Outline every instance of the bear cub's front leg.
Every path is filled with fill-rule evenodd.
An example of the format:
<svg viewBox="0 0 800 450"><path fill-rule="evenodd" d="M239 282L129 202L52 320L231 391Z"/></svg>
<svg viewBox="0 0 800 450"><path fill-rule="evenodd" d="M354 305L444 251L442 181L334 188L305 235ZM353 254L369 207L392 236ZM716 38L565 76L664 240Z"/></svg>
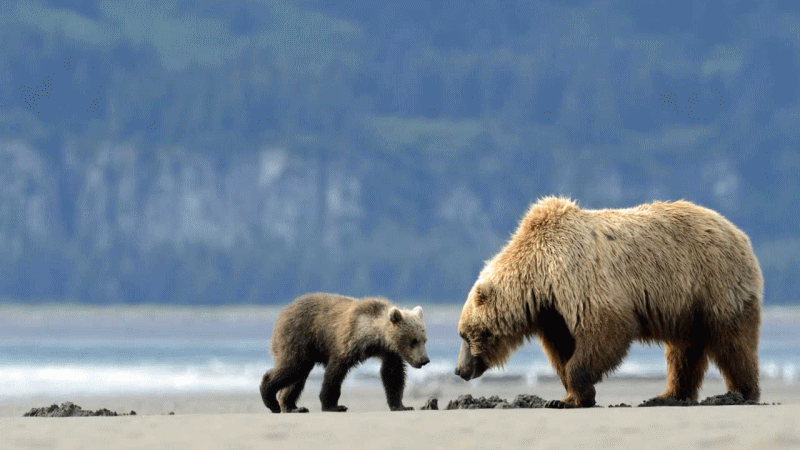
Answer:
<svg viewBox="0 0 800 450"><path fill-rule="evenodd" d="M339 364L331 364L326 367L324 378L319 398L321 402L323 412L347 412L347 407L337 404L341 394L341 386L349 368Z"/></svg>
<svg viewBox="0 0 800 450"><path fill-rule="evenodd" d="M383 357L382 367L380 372L386 395L387 401L391 411L400 411L413 410L413 407L407 407L403 405L402 400L405 382L405 367L401 357L391 354Z"/></svg>

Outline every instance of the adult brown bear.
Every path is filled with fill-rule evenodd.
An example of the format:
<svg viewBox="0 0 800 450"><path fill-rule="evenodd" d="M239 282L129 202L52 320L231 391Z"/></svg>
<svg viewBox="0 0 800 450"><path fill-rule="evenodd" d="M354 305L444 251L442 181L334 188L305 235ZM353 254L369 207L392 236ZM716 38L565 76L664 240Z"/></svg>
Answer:
<svg viewBox="0 0 800 450"><path fill-rule="evenodd" d="M458 326L462 344L455 373L467 381L480 376L489 368L503 364L522 342L537 334L545 352L568 393L562 402L570 406L587 407L595 404L595 384L622 362L633 340L664 343L668 369L667 387L660 398L696 399L710 358L720 369L730 391L740 392L746 400L759 401L758 345L763 289L762 273L748 237L720 214L686 201L656 202L626 209L584 210L570 199L546 197L531 206L505 248L487 262L467 297Z"/></svg>

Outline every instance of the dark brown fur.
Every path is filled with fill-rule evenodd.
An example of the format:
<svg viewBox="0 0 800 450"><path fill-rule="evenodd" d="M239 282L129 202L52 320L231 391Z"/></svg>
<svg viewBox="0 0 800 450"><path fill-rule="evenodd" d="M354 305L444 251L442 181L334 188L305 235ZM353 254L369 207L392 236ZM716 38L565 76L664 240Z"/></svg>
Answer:
<svg viewBox="0 0 800 450"><path fill-rule="evenodd" d="M301 296L283 310L274 327L271 349L274 357L275 367L263 376L260 389L264 404L273 412L308 412L307 408L300 408L296 405L310 372L317 363L326 367L320 398L323 411L346 411L346 407L337 404L341 394L341 384L351 368L371 357L382 358L381 376L390 409L394 411L413 409L403 405L402 399L405 382L404 360L418 369L429 361L425 349L426 335L420 307L412 311L398 309L384 298L367 298L362 301L349 297L333 294L315 293ZM275 396L281 390L280 402Z"/></svg>

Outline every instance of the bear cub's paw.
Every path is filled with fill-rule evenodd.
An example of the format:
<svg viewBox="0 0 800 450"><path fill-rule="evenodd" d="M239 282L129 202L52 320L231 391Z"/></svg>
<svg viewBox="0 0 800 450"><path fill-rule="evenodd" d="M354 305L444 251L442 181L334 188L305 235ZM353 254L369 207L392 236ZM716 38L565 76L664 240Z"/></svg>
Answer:
<svg viewBox="0 0 800 450"><path fill-rule="evenodd" d="M406 411L415 409L412 407L400 406L398 407L390 407L390 410L393 411Z"/></svg>
<svg viewBox="0 0 800 450"><path fill-rule="evenodd" d="M346 412L347 410L347 406L337 405L335 406L321 409L325 412Z"/></svg>
<svg viewBox="0 0 800 450"><path fill-rule="evenodd" d="M304 407L298 407L288 410L284 411L287 413L307 413L309 412L308 408Z"/></svg>

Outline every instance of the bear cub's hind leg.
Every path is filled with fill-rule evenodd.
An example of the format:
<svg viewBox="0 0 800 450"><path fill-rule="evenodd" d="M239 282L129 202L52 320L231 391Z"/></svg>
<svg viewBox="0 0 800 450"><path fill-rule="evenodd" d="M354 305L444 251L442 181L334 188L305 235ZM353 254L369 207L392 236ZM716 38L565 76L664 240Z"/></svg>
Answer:
<svg viewBox="0 0 800 450"><path fill-rule="evenodd" d="M298 407L296 403L300 396L303 390L308 377L314 366L314 362L305 362L300 364L297 373L299 379L288 387L284 388L281 392L279 400L281 412L288 413L309 413L308 409L304 407Z"/></svg>
<svg viewBox="0 0 800 450"><path fill-rule="evenodd" d="M263 401L266 407L274 413L281 413L281 408L277 398L277 393L282 389L295 382L297 380L294 368L288 367L278 366L266 372L262 379L260 390Z"/></svg>
<svg viewBox="0 0 800 450"><path fill-rule="evenodd" d="M276 397L271 388L272 384L272 371L267 371L262 378L260 386L260 391L262 398L262 400L267 408L274 413L280 413L281 409Z"/></svg>

